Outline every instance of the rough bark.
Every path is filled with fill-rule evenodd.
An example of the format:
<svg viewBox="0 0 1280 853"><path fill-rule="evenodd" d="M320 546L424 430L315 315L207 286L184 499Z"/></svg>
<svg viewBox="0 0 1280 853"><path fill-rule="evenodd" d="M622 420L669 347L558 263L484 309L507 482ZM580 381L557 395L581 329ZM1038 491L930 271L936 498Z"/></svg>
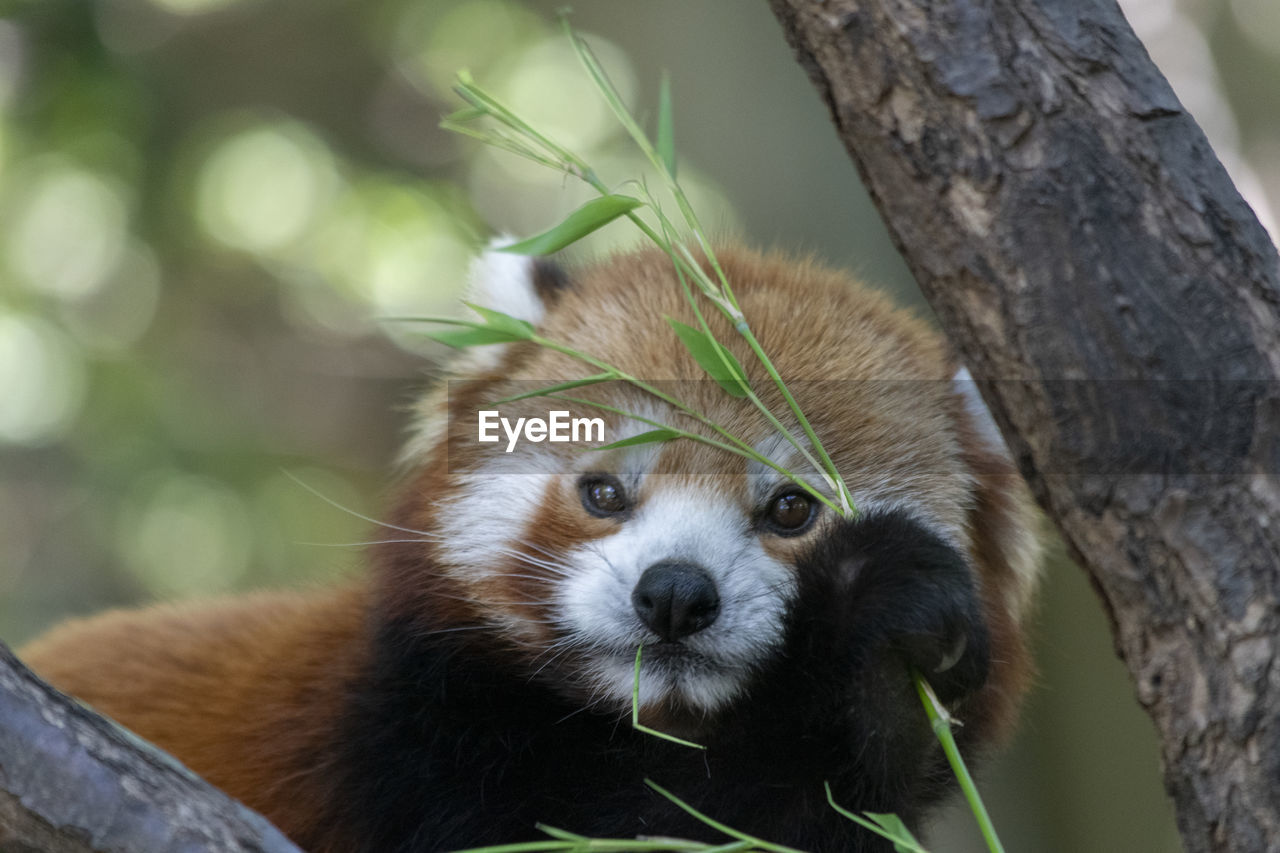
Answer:
<svg viewBox="0 0 1280 853"><path fill-rule="evenodd" d="M104 850L143 853L258 851L265 853L300 853L296 847L262 817L208 785L165 754L40 682L0 643L0 851L56 853L97 853Z"/></svg>
<svg viewBox="0 0 1280 853"><path fill-rule="evenodd" d="M1038 498L1093 581L1112 620L1116 646L1161 737L1165 778L1187 850L1280 850L1280 483L1280 293L1276 250L1112 0L769 0L792 45L829 107L835 124L926 296L973 374Z"/></svg>

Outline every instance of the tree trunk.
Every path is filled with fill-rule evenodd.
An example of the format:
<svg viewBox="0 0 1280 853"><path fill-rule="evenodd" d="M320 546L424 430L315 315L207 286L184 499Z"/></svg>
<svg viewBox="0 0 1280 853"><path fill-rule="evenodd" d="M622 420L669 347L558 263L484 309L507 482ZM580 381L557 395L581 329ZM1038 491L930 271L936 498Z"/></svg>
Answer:
<svg viewBox="0 0 1280 853"><path fill-rule="evenodd" d="M792 45L825 100L837 128L919 284L972 372L1033 489L1098 591L1111 618L1116 646L1161 737L1166 785L1173 798L1187 850L1280 850L1280 480L1280 272L1272 243L1111 0L769 0Z"/></svg>
<svg viewBox="0 0 1280 853"><path fill-rule="evenodd" d="M95 853L108 850L141 853L260 851L264 853L301 853L262 817L207 784L165 754L40 682L0 643L0 851L42 851L46 853Z"/></svg>

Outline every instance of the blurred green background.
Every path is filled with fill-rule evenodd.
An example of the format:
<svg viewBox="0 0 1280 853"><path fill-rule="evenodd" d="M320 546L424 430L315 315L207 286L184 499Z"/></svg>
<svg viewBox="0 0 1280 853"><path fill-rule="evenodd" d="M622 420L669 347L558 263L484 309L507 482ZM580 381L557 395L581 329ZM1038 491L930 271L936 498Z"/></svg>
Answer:
<svg viewBox="0 0 1280 853"><path fill-rule="evenodd" d="M275 585L320 583L356 568L368 525L300 487L291 474L344 507L377 516L415 393L427 383L440 354L379 318L448 310L474 247L496 228L523 235L548 225L586 196L560 179L440 132L438 118L456 108L448 84L461 66L568 144L624 177L630 156L553 22L557 2L487 0L34 0L0 6L0 635L15 646L59 618L111 606ZM661 69L672 73L680 168L704 220L720 234L808 252L852 269L927 312L862 190L818 100L763 3L599 0L581 4L574 16L634 105L654 104ZM984 788L1010 851L1170 851L1178 849L1170 808L1161 790L1154 735L1113 653L1105 620L1082 574L1058 555L1049 573L1036 630L1041 676L1014 748L984 769ZM1280 4L1273 0L1127 0L1126 11L1268 226L1267 194L1280 192ZM937 853L980 849L968 820L955 809L931 833ZM625 225L599 234L587 252L634 241Z"/></svg>

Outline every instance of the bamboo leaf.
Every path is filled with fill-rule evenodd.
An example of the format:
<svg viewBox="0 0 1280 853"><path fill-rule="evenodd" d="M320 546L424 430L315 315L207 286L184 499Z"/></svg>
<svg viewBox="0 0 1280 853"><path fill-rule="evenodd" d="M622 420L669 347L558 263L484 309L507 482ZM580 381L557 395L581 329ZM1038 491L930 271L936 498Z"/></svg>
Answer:
<svg viewBox="0 0 1280 853"><path fill-rule="evenodd" d="M478 107L464 107L448 115L442 120L442 124L446 123L459 124L469 122L485 116L489 114L487 111Z"/></svg>
<svg viewBox="0 0 1280 853"><path fill-rule="evenodd" d="M648 778L643 781L652 789L696 819L708 826L734 838L751 843L759 849L776 853L802 853L793 848L771 843L732 828L706 815Z"/></svg>
<svg viewBox="0 0 1280 853"><path fill-rule="evenodd" d="M671 177L675 179L677 169L674 142L673 113L672 109L670 83L668 74L664 72L660 85L656 147L658 154Z"/></svg>
<svg viewBox="0 0 1280 853"><path fill-rule="evenodd" d="M747 382L744 369L733 354L708 333L692 327L671 318L666 318L686 348L704 370L728 393L736 397L746 397L748 392Z"/></svg>
<svg viewBox="0 0 1280 853"><path fill-rule="evenodd" d="M462 303L470 308L482 317L485 321L485 328L499 330L516 336L522 340L527 340L533 337L535 330L533 325L526 321L505 313L469 302Z"/></svg>
<svg viewBox="0 0 1280 853"><path fill-rule="evenodd" d="M897 853L914 853L922 848L920 843L896 814L864 812L867 817L884 829L894 844Z"/></svg>
<svg viewBox="0 0 1280 853"><path fill-rule="evenodd" d="M604 372L580 379L568 381L494 401L491 405L500 405L534 397L547 396L567 390L611 380L618 378L616 373L610 372Z"/></svg>
<svg viewBox="0 0 1280 853"><path fill-rule="evenodd" d="M902 834L897 834L878 822L873 822L842 807L835 800L829 782L824 782L827 801L830 807L842 816L862 827L893 842L897 853L928 853L914 838L904 825L901 826ZM867 817L896 821L898 826L901 822L895 815L873 814L868 812Z"/></svg>
<svg viewBox="0 0 1280 853"><path fill-rule="evenodd" d="M651 443L666 441L681 437L682 433L676 430L667 428L661 428L651 430L592 449L597 450L606 450Z"/></svg>
<svg viewBox="0 0 1280 853"><path fill-rule="evenodd" d="M553 253L575 242L643 204L639 199L622 195L604 195L586 203L573 212L558 225L538 235L498 249L507 253L539 256Z"/></svg>
<svg viewBox="0 0 1280 853"><path fill-rule="evenodd" d="M425 333L427 337L438 342L457 349L463 349L475 346L503 343L509 343L527 339L500 329L489 327L478 326L470 328L461 328L440 330Z"/></svg>
<svg viewBox="0 0 1280 853"><path fill-rule="evenodd" d="M567 841L584 842L589 840L587 837L541 823L535 824L537 829L554 838Z"/></svg>

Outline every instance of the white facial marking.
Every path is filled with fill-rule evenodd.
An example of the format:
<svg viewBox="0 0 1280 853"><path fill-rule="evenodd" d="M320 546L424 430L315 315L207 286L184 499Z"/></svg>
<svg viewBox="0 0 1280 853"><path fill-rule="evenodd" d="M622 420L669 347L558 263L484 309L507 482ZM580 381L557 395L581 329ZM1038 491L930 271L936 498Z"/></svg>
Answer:
<svg viewBox="0 0 1280 853"><path fill-rule="evenodd" d="M502 465L508 457L502 457L477 471L459 475L459 490L447 499L453 508L466 507L466 512L437 504L434 516L438 521L441 544L440 552L450 572L475 577L483 576L493 571L512 550L512 543L529 524L541 508L548 486L562 468L562 462L551 455L523 454L519 461ZM478 523L477 518L493 519L492 523Z"/></svg>
<svg viewBox="0 0 1280 853"><path fill-rule="evenodd" d="M642 668L641 695L642 703L670 696L711 712L739 695L750 672L783 642L783 619L796 587L791 569L768 555L741 508L715 491L682 485L663 489L660 483L616 534L578 548L565 559L575 569L558 591L558 610L577 640L591 649L597 691L622 704L631 700L635 648L642 642L656 647L659 638L644 625L632 606L631 594L645 569L661 560L676 559L692 562L705 570L715 582L720 600L719 615L710 626L681 640L677 658L653 656Z"/></svg>

